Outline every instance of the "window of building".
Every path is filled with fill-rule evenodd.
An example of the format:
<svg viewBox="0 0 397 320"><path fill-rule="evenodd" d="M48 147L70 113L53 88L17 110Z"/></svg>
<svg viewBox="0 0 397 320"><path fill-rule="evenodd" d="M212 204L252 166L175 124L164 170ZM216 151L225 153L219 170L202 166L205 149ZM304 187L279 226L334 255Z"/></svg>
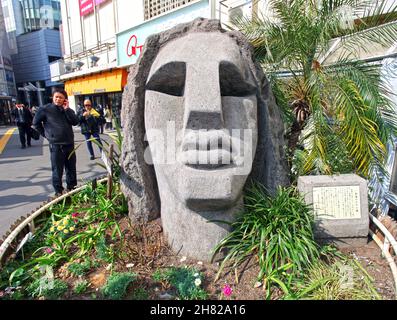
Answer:
<svg viewBox="0 0 397 320"><path fill-rule="evenodd" d="M51 63L53 62L61 59L61 57L55 56L48 56L48 62Z"/></svg>
<svg viewBox="0 0 397 320"><path fill-rule="evenodd" d="M145 20L147 20L167 12L175 9L179 7L197 0L144 0L145 6Z"/></svg>

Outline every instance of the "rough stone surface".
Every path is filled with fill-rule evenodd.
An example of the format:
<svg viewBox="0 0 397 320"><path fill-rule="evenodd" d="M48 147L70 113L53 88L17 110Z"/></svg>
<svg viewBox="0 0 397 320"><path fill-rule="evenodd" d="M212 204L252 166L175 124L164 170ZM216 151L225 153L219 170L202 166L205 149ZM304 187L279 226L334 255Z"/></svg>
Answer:
<svg viewBox="0 0 397 320"><path fill-rule="evenodd" d="M259 65L253 61L251 48L241 33L222 31L219 21L199 18L187 24L182 24L162 33L151 36L147 39L138 62L131 68L123 98L122 122L124 137L121 163L122 167L122 188L129 201L129 212L132 220L147 221L158 217L161 198L161 213L164 230L173 249L183 254L205 260L209 260L211 250L229 231L225 224L208 222L214 220L233 221L242 203L242 187L249 185L252 180L259 181L273 193L277 186L288 184L287 166L284 150L283 125L279 110L269 89L269 84ZM205 170L183 166L171 168L159 165L152 166L146 163L144 157L148 145L144 138L147 128L166 131L166 123L173 119L179 127L192 130L203 129L209 130L208 141L221 138L223 123L240 128L251 128L255 134L251 148L255 151L251 173L233 175L221 173L233 169ZM239 73L221 59L217 61L206 58L208 52L204 52L203 39L209 42L208 49L224 42L232 47L237 45L241 66L237 63L245 81L240 81ZM197 50L191 52L191 60L204 61L200 69L190 68L180 61L192 45L192 41L197 41ZM235 110L239 103L243 106L240 117L220 110L225 103ZM149 138L151 153L156 159L155 139ZM194 156L187 152L181 162L192 163ZM225 55L235 57L236 51L225 49ZM176 106L180 106L186 110L182 118ZM214 62L224 79L220 79L213 66ZM245 98L230 97L236 92ZM184 86L185 77L191 80ZM187 144L188 134L182 140ZM177 144L185 145L176 138ZM216 96L216 91L224 93Z"/></svg>
<svg viewBox="0 0 397 320"><path fill-rule="evenodd" d="M306 204L313 204L313 188L322 187L332 187L355 186L359 186L360 217L352 219L327 219L315 217L315 230L314 228L315 237L319 243L332 243L338 247L355 247L365 245L367 241L369 229L368 196L367 184L366 180L354 174L344 174L336 176L303 176L298 178L298 188L300 193L304 195ZM354 201L353 198L348 201Z"/></svg>

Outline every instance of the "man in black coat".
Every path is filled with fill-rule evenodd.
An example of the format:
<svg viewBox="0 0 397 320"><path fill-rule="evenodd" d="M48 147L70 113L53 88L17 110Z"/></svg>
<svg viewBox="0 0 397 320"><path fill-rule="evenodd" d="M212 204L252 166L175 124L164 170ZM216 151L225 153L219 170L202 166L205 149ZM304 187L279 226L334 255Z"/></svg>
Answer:
<svg viewBox="0 0 397 320"><path fill-rule="evenodd" d="M33 120L33 125L49 142L49 146L51 155L52 177L52 183L57 197L64 191L62 183L63 170L65 169L66 173L66 184L69 191L76 187L77 183L76 162L76 155L74 151L74 135L72 126L78 125L79 120L74 111L69 108L67 93L62 89L55 89L53 93L53 103L48 104L38 110Z"/></svg>
<svg viewBox="0 0 397 320"><path fill-rule="evenodd" d="M19 135L21 144L21 148L24 149L26 148L26 141L29 148L31 145L31 128L33 116L32 115L28 108L27 108L22 104L17 102L16 107L16 108L12 110L12 115L17 126L19 131Z"/></svg>

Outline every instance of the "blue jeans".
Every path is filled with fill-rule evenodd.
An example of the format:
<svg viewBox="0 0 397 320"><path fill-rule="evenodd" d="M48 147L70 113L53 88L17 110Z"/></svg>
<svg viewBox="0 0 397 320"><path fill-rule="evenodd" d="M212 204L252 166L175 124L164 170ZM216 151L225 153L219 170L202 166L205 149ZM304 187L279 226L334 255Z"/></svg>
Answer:
<svg viewBox="0 0 397 320"><path fill-rule="evenodd" d="M86 133L84 134L86 141L88 150L92 158L93 156L94 158L94 152L92 144L91 140L90 142L89 140L91 137L91 136L95 138L95 139L99 144L99 149L101 153L102 151L102 143L100 138L99 133Z"/></svg>

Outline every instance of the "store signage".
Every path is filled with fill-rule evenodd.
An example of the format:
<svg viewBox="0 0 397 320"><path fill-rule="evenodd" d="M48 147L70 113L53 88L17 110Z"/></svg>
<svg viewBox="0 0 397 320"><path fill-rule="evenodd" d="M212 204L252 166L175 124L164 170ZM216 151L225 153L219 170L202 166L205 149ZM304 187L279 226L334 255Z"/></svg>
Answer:
<svg viewBox="0 0 397 320"><path fill-rule="evenodd" d="M152 19L132 28L117 34L117 45L118 67L124 67L136 63L142 50L146 38L153 34L155 34L167 30L180 23L184 23L189 22L197 17L210 18L211 14L209 0L201 0L187 6L185 6L162 16Z"/></svg>
<svg viewBox="0 0 397 320"><path fill-rule="evenodd" d="M89 14L93 12L94 10L94 2L96 6L97 5L98 5L108 0L79 0L80 16L84 16Z"/></svg>

